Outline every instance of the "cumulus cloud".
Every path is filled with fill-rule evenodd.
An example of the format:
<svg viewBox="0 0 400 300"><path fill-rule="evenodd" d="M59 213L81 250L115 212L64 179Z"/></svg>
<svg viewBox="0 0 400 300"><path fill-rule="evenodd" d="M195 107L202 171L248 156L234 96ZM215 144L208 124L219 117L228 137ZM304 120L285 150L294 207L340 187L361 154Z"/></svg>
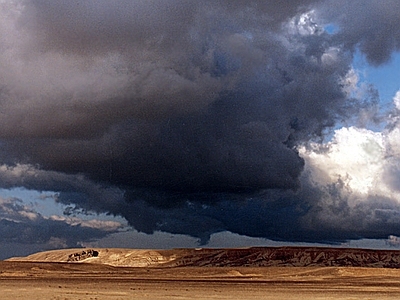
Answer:
<svg viewBox="0 0 400 300"><path fill-rule="evenodd" d="M306 161L306 170L303 175L306 180L304 184L320 191L318 200L305 219L316 225L320 223L337 232L341 230L359 237L382 238L398 231L400 200L399 179L400 156L398 151L399 127L395 110L388 121L389 126L381 132L375 132L362 128L352 127L338 129L330 142L320 144L316 143L310 143L306 146L300 147L299 152Z"/></svg>
<svg viewBox="0 0 400 300"><path fill-rule="evenodd" d="M368 118L376 112L377 97L372 88L358 94L357 75L351 65L355 49L359 48L371 63L378 65L389 60L391 53L399 48L399 34L394 23L398 18L397 1L336 1L205 1L106 1L16 0L0 2L0 186L4 188L20 187L57 192L57 201L68 206L67 211L89 211L123 216L135 229L147 233L158 231L191 235L206 243L212 233L228 230L243 235L285 240L342 241L347 239L397 234L398 188L398 96L386 131L377 133L357 126L336 130L332 141L323 143L338 123ZM115 231L117 224L78 222L81 230ZM68 216L45 221L72 228L75 221ZM334 24L338 29L333 33L324 29L327 24ZM24 218L33 220L41 217L26 211Z"/></svg>
<svg viewBox="0 0 400 300"><path fill-rule="evenodd" d="M397 182L400 159L399 144L399 133L398 110L396 107L393 112L389 114L387 121L388 127L378 133L368 129L353 127L343 128L336 130L332 140L327 143L317 143L313 142L305 146L299 148L300 154L306 161L307 168L310 174L312 182L323 185L331 184L339 180L344 183L351 193L357 195L359 200L370 195L385 197L395 200L396 202L400 202L400 196ZM398 95L396 94L393 100L396 105Z"/></svg>

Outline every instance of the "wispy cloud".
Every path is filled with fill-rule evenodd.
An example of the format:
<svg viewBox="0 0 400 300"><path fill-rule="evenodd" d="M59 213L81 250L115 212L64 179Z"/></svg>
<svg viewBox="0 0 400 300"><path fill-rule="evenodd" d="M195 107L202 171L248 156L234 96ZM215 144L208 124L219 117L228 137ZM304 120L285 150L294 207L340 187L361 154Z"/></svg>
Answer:
<svg viewBox="0 0 400 300"><path fill-rule="evenodd" d="M11 243L18 244L40 244L46 248L52 248L56 240L58 248L62 244L66 247L78 247L81 243L98 239L107 236L108 234L116 232L125 225L115 221L106 221L93 219L91 220L83 220L76 217L74 218L56 216L46 217L37 212L32 208L24 204L21 200L14 198L4 199L0 197L0 227L1 235L0 242L3 244Z"/></svg>

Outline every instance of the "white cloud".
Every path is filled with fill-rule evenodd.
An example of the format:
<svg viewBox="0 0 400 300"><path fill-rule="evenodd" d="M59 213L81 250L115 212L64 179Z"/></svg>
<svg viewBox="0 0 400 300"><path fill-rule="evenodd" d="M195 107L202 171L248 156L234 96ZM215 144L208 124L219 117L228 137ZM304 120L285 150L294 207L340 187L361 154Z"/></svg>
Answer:
<svg viewBox="0 0 400 300"><path fill-rule="evenodd" d="M18 223L19 222L31 221L35 221L42 216L34 211L29 207L23 204L22 200L15 198L9 198L5 199L0 197L0 220L3 219L14 222Z"/></svg>
<svg viewBox="0 0 400 300"><path fill-rule="evenodd" d="M322 54L321 59L321 61L323 65L328 67L330 66L334 66L340 58L339 56L340 50L338 47L330 47L330 48L326 50L324 54Z"/></svg>
<svg viewBox="0 0 400 300"><path fill-rule="evenodd" d="M28 220L34 221L38 218L38 214L36 212L30 211L20 211L19 214L24 217L30 219Z"/></svg>
<svg viewBox="0 0 400 300"><path fill-rule="evenodd" d="M104 231L116 231L124 226L120 222L107 220L92 219L90 220L84 220L80 218L76 217L69 217L54 215L49 218L50 219L56 221L61 221L66 223L72 226L78 226L90 228L97 229Z"/></svg>
<svg viewBox="0 0 400 300"><path fill-rule="evenodd" d="M389 236L386 242L388 242L386 243L392 247L400 247L400 237L395 236L393 235L389 235Z"/></svg>
<svg viewBox="0 0 400 300"><path fill-rule="evenodd" d="M382 134L354 127L338 129L331 142L324 144L311 143L312 150L308 150L304 147L300 148L300 152L307 164L313 175L313 180L320 184L324 185L334 182L339 178L346 181L351 189L355 192L366 194L377 188L376 185L381 179L384 167L384 160L385 152Z"/></svg>
<svg viewBox="0 0 400 300"><path fill-rule="evenodd" d="M359 76L357 71L353 68L351 68L346 75L341 81L341 84L342 82L344 92L349 96L355 95L360 89L357 86L359 82ZM325 55L324 53L323 57Z"/></svg>
<svg viewBox="0 0 400 300"><path fill-rule="evenodd" d="M398 91L397 92L393 100L394 100L395 108L396 106L397 110L400 110L400 90Z"/></svg>
<svg viewBox="0 0 400 300"><path fill-rule="evenodd" d="M392 126L379 132L357 127L344 127L335 131L334 135L331 141L321 144L313 142L299 148L299 152L306 162L306 169L310 175L313 182L318 185L323 186L327 186L340 180L346 187L349 199L356 202L362 201L370 198L385 197L396 201L400 203L400 190L397 186L399 182L400 168L400 125L396 121L397 116L391 116ZM398 92L394 100L396 106L400 104L400 92Z"/></svg>

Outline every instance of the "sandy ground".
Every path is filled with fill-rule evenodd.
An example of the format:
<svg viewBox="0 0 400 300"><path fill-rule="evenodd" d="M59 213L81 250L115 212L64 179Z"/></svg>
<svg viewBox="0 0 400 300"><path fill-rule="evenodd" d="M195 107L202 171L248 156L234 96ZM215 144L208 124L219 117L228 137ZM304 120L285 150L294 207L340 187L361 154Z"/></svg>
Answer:
<svg viewBox="0 0 400 300"><path fill-rule="evenodd" d="M267 268L216 268L198 267L166 268L119 268L101 265L97 265L73 263L44 263L0 262L0 299L6 300L13 299L58 299L62 300L93 299L99 300L130 299L256 299L400 299L400 270L395 269L347 268L292 268L288 267L282 268L271 267Z"/></svg>

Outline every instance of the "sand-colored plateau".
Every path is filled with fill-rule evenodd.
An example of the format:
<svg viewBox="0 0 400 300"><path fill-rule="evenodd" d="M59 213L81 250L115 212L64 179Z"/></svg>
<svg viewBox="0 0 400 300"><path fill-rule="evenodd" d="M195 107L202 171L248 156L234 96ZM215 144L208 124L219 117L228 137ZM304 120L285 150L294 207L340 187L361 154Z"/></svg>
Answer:
<svg viewBox="0 0 400 300"><path fill-rule="evenodd" d="M395 251L379 251L352 249L306 248L247 248L245 249L184 249L162 250L106 249L68 249L38 253L24 258L15 258L0 262L0 299L60 299L64 300L89 299L284 299L400 299L400 270L396 264L399 253Z"/></svg>

